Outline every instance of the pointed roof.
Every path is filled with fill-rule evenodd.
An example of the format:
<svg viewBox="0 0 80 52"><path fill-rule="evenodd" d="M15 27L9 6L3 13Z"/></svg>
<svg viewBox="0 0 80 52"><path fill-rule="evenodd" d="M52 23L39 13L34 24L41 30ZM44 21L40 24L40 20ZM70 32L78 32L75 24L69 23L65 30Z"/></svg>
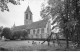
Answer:
<svg viewBox="0 0 80 52"><path fill-rule="evenodd" d="M30 12L32 15L32 13L30 9L29 4L25 12L26 13Z"/></svg>
<svg viewBox="0 0 80 52"><path fill-rule="evenodd" d="M13 26L15 27L15 21Z"/></svg>

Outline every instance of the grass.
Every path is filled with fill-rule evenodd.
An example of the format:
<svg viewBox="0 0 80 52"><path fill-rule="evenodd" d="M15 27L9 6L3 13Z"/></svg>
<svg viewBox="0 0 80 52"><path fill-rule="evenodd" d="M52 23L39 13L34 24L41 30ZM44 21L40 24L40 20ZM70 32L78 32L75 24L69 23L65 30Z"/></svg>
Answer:
<svg viewBox="0 0 80 52"><path fill-rule="evenodd" d="M56 44L54 45L56 45L55 47L52 43L51 46L48 46L46 41L44 44L41 44L42 41L41 40L39 44L39 41L36 41L37 44L32 44L32 41L25 40L23 41L0 41L0 45L1 49L0 50L1 50L5 49L3 50L10 51L56 51L54 50L59 51L65 51L64 47L65 49L65 45L67 43L62 41L61 45L62 43L62 47L60 47ZM67 50L73 50L71 49L66 49ZM3 48L4 49L2 49L2 48ZM74 50L75 50L75 49L74 48ZM78 50L79 50L79 49L78 48Z"/></svg>

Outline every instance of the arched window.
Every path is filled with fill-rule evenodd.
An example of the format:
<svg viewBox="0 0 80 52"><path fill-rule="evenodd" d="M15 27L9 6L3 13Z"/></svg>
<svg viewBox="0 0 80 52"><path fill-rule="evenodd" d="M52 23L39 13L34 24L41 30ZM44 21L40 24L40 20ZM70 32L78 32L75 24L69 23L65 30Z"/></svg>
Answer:
<svg viewBox="0 0 80 52"><path fill-rule="evenodd" d="M28 19L28 14L26 14L26 19Z"/></svg>
<svg viewBox="0 0 80 52"><path fill-rule="evenodd" d="M30 34L30 29L27 30L28 34Z"/></svg>
<svg viewBox="0 0 80 52"><path fill-rule="evenodd" d="M35 34L35 28L33 31L33 34Z"/></svg>
<svg viewBox="0 0 80 52"><path fill-rule="evenodd" d="M44 28L42 28L41 31L41 33L44 33Z"/></svg>
<svg viewBox="0 0 80 52"><path fill-rule="evenodd" d="M37 32L39 35L39 31L40 31L38 28Z"/></svg>

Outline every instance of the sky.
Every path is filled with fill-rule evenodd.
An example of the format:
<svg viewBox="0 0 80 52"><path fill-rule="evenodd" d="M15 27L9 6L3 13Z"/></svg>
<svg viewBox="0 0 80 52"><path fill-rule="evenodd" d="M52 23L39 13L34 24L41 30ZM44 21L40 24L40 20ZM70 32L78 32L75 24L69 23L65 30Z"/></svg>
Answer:
<svg viewBox="0 0 80 52"><path fill-rule="evenodd" d="M24 0L26 1L22 1L21 4L22 5L14 5L10 3L8 3L8 6L10 10L8 13L7 11L1 12L0 10L0 26L8 27L12 27L15 22L16 27L17 26L22 25L24 25L24 12L26 11L28 4L30 7L31 12L32 10L33 15L33 19L34 23L36 21L38 21L42 19L40 15L41 8L41 4L45 1L43 0Z"/></svg>

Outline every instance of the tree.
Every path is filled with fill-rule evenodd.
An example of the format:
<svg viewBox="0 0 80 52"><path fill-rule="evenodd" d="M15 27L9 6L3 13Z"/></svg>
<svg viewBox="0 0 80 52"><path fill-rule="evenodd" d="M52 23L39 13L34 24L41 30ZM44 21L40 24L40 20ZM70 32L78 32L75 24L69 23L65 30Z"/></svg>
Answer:
<svg viewBox="0 0 80 52"><path fill-rule="evenodd" d="M69 38L72 42L76 43L74 42L77 42L79 46L80 40L79 42L80 38L79 40L80 34L79 36L80 32L80 20L79 16L80 16L79 12L80 10L79 11L80 7L79 5L80 1L78 0L65 0L65 8L64 12L65 12L62 16L63 23L64 25L63 30L64 28L64 32L63 32L66 37L67 41L67 48L68 46L68 40ZM61 24L61 26L62 26L62 25Z"/></svg>
<svg viewBox="0 0 80 52"><path fill-rule="evenodd" d="M25 1L23 0L0 0L0 7L2 12L4 12L4 10L9 11L8 4L9 3L11 3L15 5L20 5L20 1Z"/></svg>
<svg viewBox="0 0 80 52"><path fill-rule="evenodd" d="M11 37L11 32L10 28L6 28L8 27L4 28L2 32L1 37L3 36L7 39L10 39Z"/></svg>
<svg viewBox="0 0 80 52"><path fill-rule="evenodd" d="M1 38L2 29L3 31L3 26L1 26L0 29L0 36Z"/></svg>
<svg viewBox="0 0 80 52"><path fill-rule="evenodd" d="M56 23L58 24L54 26L56 27L57 26L58 27L60 27L59 23L60 24L61 21L62 23L61 19L62 21L61 17L63 17L61 15L64 10L64 2L61 0L49 0L48 3L49 5L44 8L43 6L43 9L41 11L41 15L43 19L49 18L53 18L50 20L53 25L53 27L55 23ZM52 22L53 22L54 23L52 23ZM55 28L53 28L53 29L54 29Z"/></svg>
<svg viewBox="0 0 80 52"><path fill-rule="evenodd" d="M23 35L21 36L25 39L28 38L28 32L25 30L23 30Z"/></svg>
<svg viewBox="0 0 80 52"><path fill-rule="evenodd" d="M22 36L22 31L14 31L12 37L12 39L16 39L15 40L20 38L21 34Z"/></svg>
<svg viewBox="0 0 80 52"><path fill-rule="evenodd" d="M3 26L0 27L0 32L2 32Z"/></svg>
<svg viewBox="0 0 80 52"><path fill-rule="evenodd" d="M51 19L50 21L51 23L51 27L52 25L51 31L55 31L52 33L56 33L58 35L62 33L61 26L60 25L62 22L61 15L64 10L64 4L63 0L49 0L48 2L48 6L42 8L41 13L41 15L43 19L48 19L46 18ZM58 32L55 32L56 27L57 28L59 29ZM56 24L56 25L55 26L55 24Z"/></svg>
<svg viewBox="0 0 80 52"><path fill-rule="evenodd" d="M41 11L41 15L44 20L45 16L47 19L47 16L51 15L53 19L54 17L54 16L62 11L63 5L63 1L61 0L49 0L48 3L50 5L46 6L43 6L42 10ZM45 4L44 3L44 5L45 5Z"/></svg>
<svg viewBox="0 0 80 52"><path fill-rule="evenodd" d="M76 10L78 12L76 8L76 3L78 3L76 2L77 0L49 0L48 3L50 5L48 7L43 8L43 10L41 12L42 17L45 19L44 17L51 15L52 19L55 19L54 21L53 24L55 24L55 22L58 22L59 23L59 28L61 28L63 31L62 32L64 35L66 39L66 43L68 43L66 45L68 49L69 43L68 41L69 41L69 39L73 42L75 40L77 32L79 32L79 30L76 30L76 29L79 29L76 26L79 19L78 19L79 18L79 15L76 14ZM57 13L59 17L56 18L56 19L54 17ZM79 36L77 36L78 38ZM64 1L64 2L61 2ZM78 15L78 18L77 18ZM57 21L57 20L59 20ZM55 27L53 29L54 29ZM79 9L79 8L78 8ZM60 22L60 23L59 22ZM79 24L79 23L78 23ZM74 38L75 37L75 38ZM74 39L74 40L73 40ZM76 41L75 41L76 42Z"/></svg>
<svg viewBox="0 0 80 52"><path fill-rule="evenodd" d="M76 27L76 33L78 46L80 46L80 37L79 39L80 35L80 0L76 0L75 7L76 5L76 17L78 21Z"/></svg>

